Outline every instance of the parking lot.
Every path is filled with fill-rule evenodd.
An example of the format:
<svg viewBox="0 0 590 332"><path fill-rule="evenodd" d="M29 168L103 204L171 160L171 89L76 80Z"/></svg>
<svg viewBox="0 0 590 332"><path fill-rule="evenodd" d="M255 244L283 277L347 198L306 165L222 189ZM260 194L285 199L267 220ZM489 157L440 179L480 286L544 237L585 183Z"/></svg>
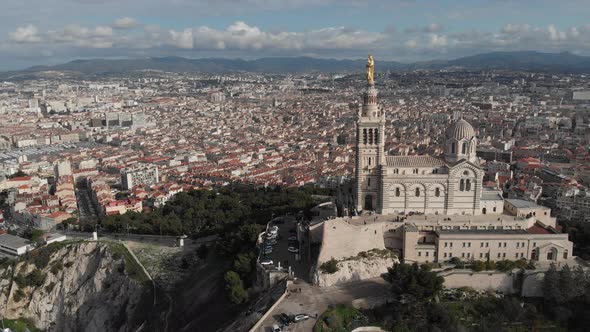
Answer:
<svg viewBox="0 0 590 332"><path fill-rule="evenodd" d="M381 278L375 278L338 286L322 287L315 286L301 280L297 280L288 288L286 297L277 305L263 321L260 328L253 332L271 332L273 325L281 326L280 314L284 313L290 316L303 313L310 315L309 319L288 325L282 327L282 332L307 332L312 331L318 317L331 306L339 304L352 305L357 302L368 304L384 303L389 297L389 284Z"/></svg>
<svg viewBox="0 0 590 332"><path fill-rule="evenodd" d="M272 246L272 254L261 254L261 261L269 259L273 261L273 265L266 268L278 268L280 262L280 268L286 270L290 267L295 277L305 280L310 280L310 266L307 251L306 234L301 233L299 237L301 241L294 242L289 240L290 237L297 236L294 233L297 227L297 223L294 217L283 217L284 220L278 223L273 223L272 225L278 226L278 235L276 239L277 243ZM289 247L295 247L299 250L298 254L289 251ZM262 248L268 246L268 240L266 240Z"/></svg>

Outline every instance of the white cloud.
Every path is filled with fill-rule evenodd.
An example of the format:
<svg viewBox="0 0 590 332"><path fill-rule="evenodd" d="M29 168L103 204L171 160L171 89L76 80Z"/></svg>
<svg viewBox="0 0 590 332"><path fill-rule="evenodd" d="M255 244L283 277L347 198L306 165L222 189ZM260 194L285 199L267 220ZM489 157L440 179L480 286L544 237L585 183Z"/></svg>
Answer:
<svg viewBox="0 0 590 332"><path fill-rule="evenodd" d="M249 57L281 55L308 55L344 58L355 57L371 52L378 56L393 56L406 60L412 60L454 57L491 51L534 50L555 52L569 50L583 54L590 53L590 25L559 27L554 25L536 26L520 23L501 26L495 31L469 30L450 33L435 32L445 30L441 26L433 24L419 28L420 33L404 34L389 33L396 27L388 27L381 32L369 31L340 26L319 28L302 31L290 31L282 29L266 29L238 20L222 29L205 26L176 29L166 29L153 25L143 25L141 29L124 29L115 22L110 25L92 26L70 25L46 31L31 25L19 27L3 41L12 54L20 52L25 55L46 50L52 54L66 54L71 57L82 56L130 56L171 55L194 56L245 56Z"/></svg>
<svg viewBox="0 0 590 332"><path fill-rule="evenodd" d="M77 47L100 48L112 48L116 39L113 33L113 28L106 26L98 26L94 28L89 28L77 25L68 25L60 30L51 30L47 32L46 37L48 43L59 44L70 44Z"/></svg>
<svg viewBox="0 0 590 332"><path fill-rule="evenodd" d="M410 33L437 33L442 31L443 30L443 26L437 23L432 23L428 25L421 27L416 27L406 28L403 32Z"/></svg>
<svg viewBox="0 0 590 332"><path fill-rule="evenodd" d="M164 40L163 43L185 49L218 50L261 50L265 49L290 50L358 49L379 47L379 42L386 39L386 34L356 30L343 27L333 27L303 32L290 32L282 31L274 32L264 31L258 27L249 25L241 21L237 21L223 30L214 29L206 26L181 31L169 30L168 35L169 40ZM157 35L161 39L161 34L150 31L151 36Z"/></svg>
<svg viewBox="0 0 590 332"><path fill-rule="evenodd" d="M10 39L15 42L20 43L39 43L42 39L40 35L37 27L33 25L29 25L22 27L18 27L15 32L10 33Z"/></svg>
<svg viewBox="0 0 590 332"><path fill-rule="evenodd" d="M509 34L514 34L525 33L529 32L531 28L530 25L526 24L506 24L501 30L502 33Z"/></svg>
<svg viewBox="0 0 590 332"><path fill-rule="evenodd" d="M436 48L437 47L443 47L447 46L448 42L447 41L447 37L443 35L431 34L430 37L430 41L429 45L432 47Z"/></svg>
<svg viewBox="0 0 590 332"><path fill-rule="evenodd" d="M185 49L192 49L194 45L194 42L192 30L188 29L185 30L180 32L173 31L175 30L170 30L170 40L171 44L177 47Z"/></svg>
<svg viewBox="0 0 590 332"><path fill-rule="evenodd" d="M416 40L411 39L409 40L408 40L404 43L405 47L410 49L414 49L418 47L418 44Z"/></svg>
<svg viewBox="0 0 590 332"><path fill-rule="evenodd" d="M565 32L560 31L553 25L549 25L548 29L547 30L549 34L549 38L554 41L558 41L565 40L567 37Z"/></svg>
<svg viewBox="0 0 590 332"><path fill-rule="evenodd" d="M114 21L113 25L113 28L118 29L131 29L137 27L138 23L136 19L129 17L123 17Z"/></svg>

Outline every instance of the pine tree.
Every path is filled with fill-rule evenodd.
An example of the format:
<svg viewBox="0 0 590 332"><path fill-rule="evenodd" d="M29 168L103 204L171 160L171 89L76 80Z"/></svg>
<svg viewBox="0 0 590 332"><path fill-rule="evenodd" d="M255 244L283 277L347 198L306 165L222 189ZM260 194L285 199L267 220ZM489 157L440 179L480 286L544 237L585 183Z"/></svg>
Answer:
<svg viewBox="0 0 590 332"><path fill-rule="evenodd" d="M545 302L551 304L555 304L561 296L559 288L559 277L558 273L554 264L551 264L550 268L545 272L542 288Z"/></svg>

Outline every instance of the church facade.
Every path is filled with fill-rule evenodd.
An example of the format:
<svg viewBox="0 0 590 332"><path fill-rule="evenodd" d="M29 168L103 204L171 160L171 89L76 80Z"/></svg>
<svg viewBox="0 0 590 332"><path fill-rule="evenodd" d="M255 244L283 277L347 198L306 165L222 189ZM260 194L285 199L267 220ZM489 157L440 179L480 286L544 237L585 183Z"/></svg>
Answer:
<svg viewBox="0 0 590 332"><path fill-rule="evenodd" d="M377 91L373 84L369 84L363 94L363 103L358 115L357 122L355 189L355 207L357 211L374 211L380 214L415 213L453 215L477 215L491 213L502 213L503 203L499 198L500 192L495 190L487 190L482 187L484 172L480 165L476 156L477 140L475 131L469 123L462 119L452 124L446 132L444 158L425 155L413 156L386 156L384 152L385 124L385 114L377 105Z"/></svg>
<svg viewBox="0 0 590 332"><path fill-rule="evenodd" d="M370 56L367 66L367 85L362 94L362 106L358 109L357 125L355 177L352 184L346 183L338 190L335 201L345 218L326 221L322 230L323 238L319 261L353 256L358 252L386 248L398 251L405 262L447 262L457 258L464 261L482 260L527 260L538 262L572 261L573 244L561 230L550 209L532 202L518 199L503 199L501 190L483 185L484 171L476 154L478 142L474 128L463 118L449 125L445 133L443 156L390 156L385 153L385 113L378 105L378 92L374 85L372 72L374 63ZM362 215L365 210L383 215L374 218Z"/></svg>

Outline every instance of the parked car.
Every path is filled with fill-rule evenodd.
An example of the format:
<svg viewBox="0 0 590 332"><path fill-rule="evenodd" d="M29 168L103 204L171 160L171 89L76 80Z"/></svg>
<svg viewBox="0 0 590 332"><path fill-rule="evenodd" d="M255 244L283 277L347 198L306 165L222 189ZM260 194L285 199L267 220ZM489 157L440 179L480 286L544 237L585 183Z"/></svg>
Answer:
<svg viewBox="0 0 590 332"><path fill-rule="evenodd" d="M306 320L310 318L309 315L305 314L298 314L293 317L293 322L297 323L298 322Z"/></svg>
<svg viewBox="0 0 590 332"><path fill-rule="evenodd" d="M284 313L282 313L279 315L279 319L283 325L288 326L292 322L291 317Z"/></svg>
<svg viewBox="0 0 590 332"><path fill-rule="evenodd" d="M274 324L272 327L272 332L279 332L283 331L281 329L278 325Z"/></svg>
<svg viewBox="0 0 590 332"><path fill-rule="evenodd" d="M263 265L273 265L273 261L270 259L267 259L263 260L260 262L262 266Z"/></svg>
<svg viewBox="0 0 590 332"><path fill-rule="evenodd" d="M291 246L292 247L288 247L288 251L292 253L298 253L299 251L299 249L295 247Z"/></svg>

